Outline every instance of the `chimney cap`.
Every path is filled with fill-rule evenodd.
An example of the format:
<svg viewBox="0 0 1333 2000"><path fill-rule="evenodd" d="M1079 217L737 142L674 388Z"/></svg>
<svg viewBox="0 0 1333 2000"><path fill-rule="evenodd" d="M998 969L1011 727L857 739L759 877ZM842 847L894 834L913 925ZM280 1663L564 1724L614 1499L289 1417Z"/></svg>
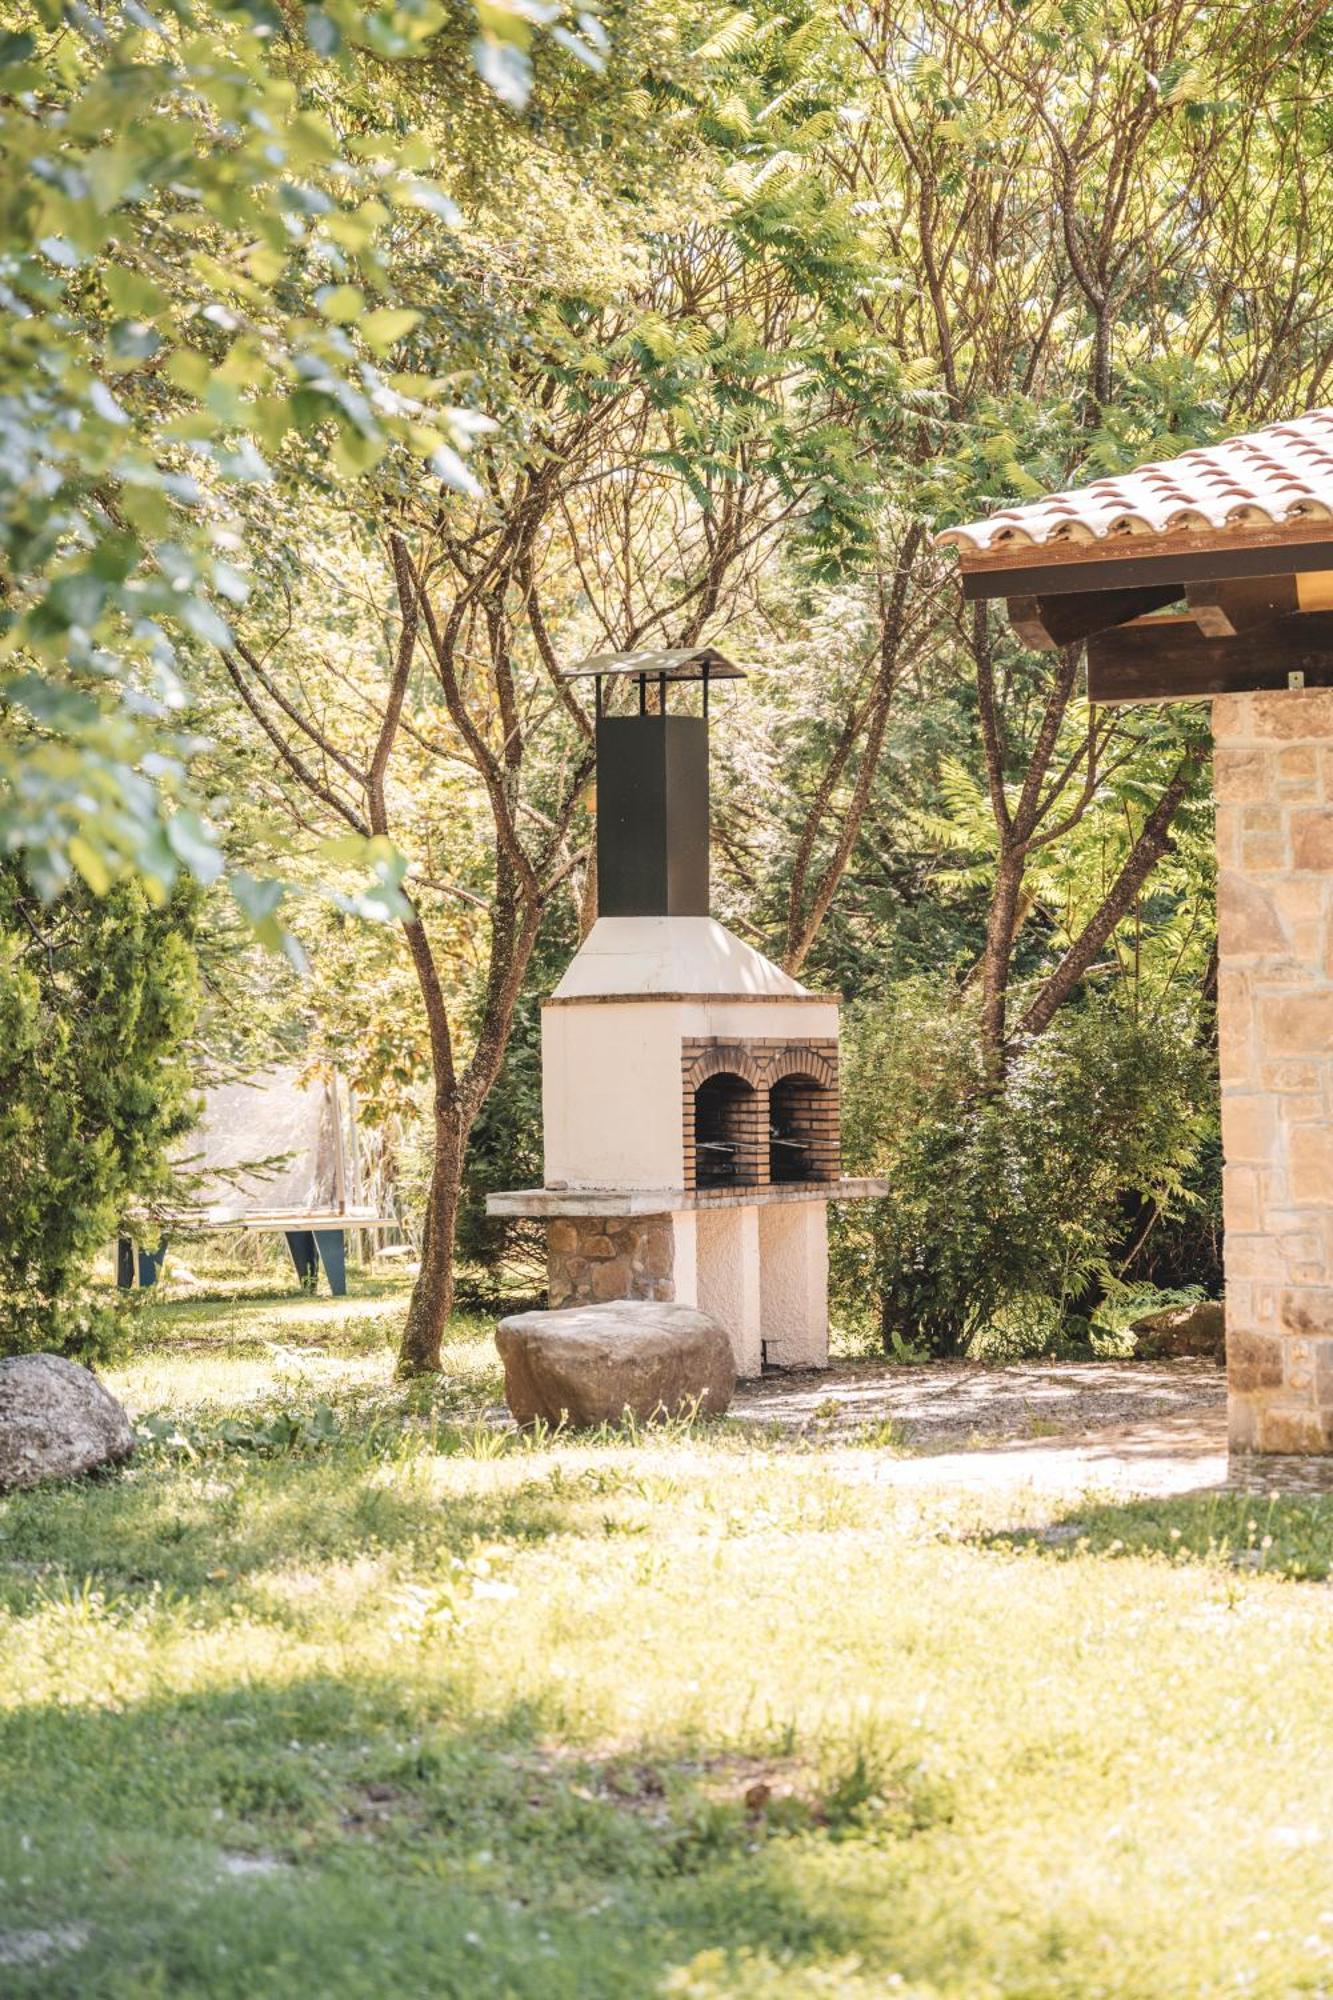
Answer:
<svg viewBox="0 0 1333 2000"><path fill-rule="evenodd" d="M643 651L593 656L573 668L564 670L563 678L624 676L663 679L673 682L746 677L744 671L711 646L672 650Z"/></svg>

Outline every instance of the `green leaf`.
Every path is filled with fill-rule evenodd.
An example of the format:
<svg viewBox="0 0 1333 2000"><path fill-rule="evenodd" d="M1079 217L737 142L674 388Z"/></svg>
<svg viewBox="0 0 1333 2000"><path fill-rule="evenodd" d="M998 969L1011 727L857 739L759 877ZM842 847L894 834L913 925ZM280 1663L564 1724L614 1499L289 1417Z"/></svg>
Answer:
<svg viewBox="0 0 1333 2000"><path fill-rule="evenodd" d="M167 838L173 852L195 878L207 887L216 881L222 872L223 859L214 837L198 814L188 809L181 809L167 821L166 830Z"/></svg>
<svg viewBox="0 0 1333 2000"><path fill-rule="evenodd" d="M164 372L174 385L195 396L203 396L213 377L213 368L207 356L191 348L179 348L173 352L166 363Z"/></svg>
<svg viewBox="0 0 1333 2000"><path fill-rule="evenodd" d="M363 310L365 303L364 296L360 289L349 284L321 288L316 293L316 302L321 313L328 319L337 324L345 324L356 320Z"/></svg>
<svg viewBox="0 0 1333 2000"><path fill-rule="evenodd" d="M104 215L111 212L140 177L144 162L142 156L123 141L100 149L88 159L86 172L97 212Z"/></svg>
<svg viewBox="0 0 1333 2000"><path fill-rule="evenodd" d="M462 213L457 204L436 182L413 178L409 181L392 184L388 190L388 197L395 206L429 212L450 226L458 226L462 221Z"/></svg>
<svg viewBox="0 0 1333 2000"><path fill-rule="evenodd" d="M154 319L168 314L170 303L165 293L155 284L140 274L117 264L105 264L100 271L103 287L116 314L128 319Z"/></svg>
<svg viewBox="0 0 1333 2000"><path fill-rule="evenodd" d="M501 100L516 112L524 110L530 97L533 77L531 60L526 51L507 41L500 41L492 35L481 35L472 44L474 60L479 74Z"/></svg>
<svg viewBox="0 0 1333 2000"><path fill-rule="evenodd" d="M80 875L94 894L103 895L111 888L112 875L102 856L92 844L81 835L75 834L69 838L67 850L70 859Z"/></svg>
<svg viewBox="0 0 1333 2000"><path fill-rule="evenodd" d="M76 627L91 631L97 623L107 599L108 589L106 580L90 571L68 573L56 578L49 588L38 611L43 627L67 630Z"/></svg>
<svg viewBox="0 0 1333 2000"><path fill-rule="evenodd" d="M81 261L79 252L69 240L59 235L49 235L41 239L37 247L50 261L63 268L70 269L76 268Z"/></svg>
<svg viewBox="0 0 1333 2000"><path fill-rule="evenodd" d="M359 322L358 330L364 340L378 353L384 353L409 333L421 322L423 316L418 310L382 308L366 313Z"/></svg>

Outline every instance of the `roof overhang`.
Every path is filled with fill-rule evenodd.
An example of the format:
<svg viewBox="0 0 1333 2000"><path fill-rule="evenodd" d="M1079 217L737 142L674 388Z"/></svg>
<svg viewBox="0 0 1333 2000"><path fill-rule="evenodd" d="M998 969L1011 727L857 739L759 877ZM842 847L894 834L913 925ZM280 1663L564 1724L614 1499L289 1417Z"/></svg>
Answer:
<svg viewBox="0 0 1333 2000"><path fill-rule="evenodd" d="M1030 647L1048 649L1087 641L1089 698L1103 702L1199 699L1232 692L1333 685L1333 410L1317 410L1297 419L993 514L987 519L944 530L936 541L957 547L964 599L974 602L1004 598L1015 632Z"/></svg>

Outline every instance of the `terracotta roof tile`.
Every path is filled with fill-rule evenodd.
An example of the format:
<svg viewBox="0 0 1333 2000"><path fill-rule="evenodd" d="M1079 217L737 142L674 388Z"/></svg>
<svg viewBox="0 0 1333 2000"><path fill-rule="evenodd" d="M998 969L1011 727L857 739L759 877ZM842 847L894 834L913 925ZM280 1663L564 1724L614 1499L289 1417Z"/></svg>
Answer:
<svg viewBox="0 0 1333 2000"><path fill-rule="evenodd" d="M960 548L964 556L995 555L1018 548L1092 543L1114 538L1190 533L1214 535L1333 520L1333 409L1326 408L1234 438L1020 506L1005 508L983 520L943 530L936 543Z"/></svg>

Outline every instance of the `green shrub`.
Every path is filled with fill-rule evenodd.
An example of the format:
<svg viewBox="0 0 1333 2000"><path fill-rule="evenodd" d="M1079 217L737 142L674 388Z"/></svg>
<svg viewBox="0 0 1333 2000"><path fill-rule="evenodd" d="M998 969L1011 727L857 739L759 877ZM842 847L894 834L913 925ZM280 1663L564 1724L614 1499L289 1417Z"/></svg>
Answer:
<svg viewBox="0 0 1333 2000"><path fill-rule="evenodd" d="M0 1353L53 1350L88 1359L107 1351L117 1332L118 1304L97 1299L87 1280L92 1257L115 1233L130 1201L149 1199L167 1185L166 1148L192 1121L183 1040L194 1020L197 995L193 891L156 908L137 884L118 884L101 897L73 889L49 906L36 901L12 865L0 869L0 1250Z"/></svg>
<svg viewBox="0 0 1333 2000"><path fill-rule="evenodd" d="M889 1199L844 1210L835 1222L831 1260L835 1300L853 1321L874 1323L889 1352L923 1348L932 1354L1045 1352L1062 1341L1113 1275L1107 1259L1120 1233L1127 1194L1169 1205L1183 1199L1183 1179L1212 1125L1215 1090L1211 1057L1196 1047L1185 1022L1138 1024L1111 1003L1092 999L1064 1010L1046 1034L1016 1052L1000 1085L988 1083L975 1011L952 992L915 980L852 1012L846 1024L843 1092L845 1149L850 1169L888 1177Z"/></svg>

